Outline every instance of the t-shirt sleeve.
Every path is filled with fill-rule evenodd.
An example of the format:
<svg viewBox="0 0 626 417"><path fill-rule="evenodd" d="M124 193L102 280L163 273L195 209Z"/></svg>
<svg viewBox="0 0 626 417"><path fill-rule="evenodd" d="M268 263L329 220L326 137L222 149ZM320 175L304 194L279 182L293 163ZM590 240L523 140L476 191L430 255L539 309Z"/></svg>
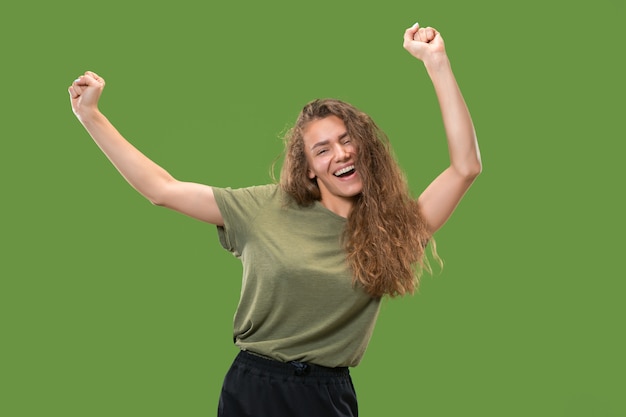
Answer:
<svg viewBox="0 0 626 417"><path fill-rule="evenodd" d="M263 185L237 189L213 187L214 195L224 221L224 226L217 226L218 235L220 243L224 248L239 257L243 251L248 234L253 223L257 215L273 196L277 191L278 185Z"/></svg>

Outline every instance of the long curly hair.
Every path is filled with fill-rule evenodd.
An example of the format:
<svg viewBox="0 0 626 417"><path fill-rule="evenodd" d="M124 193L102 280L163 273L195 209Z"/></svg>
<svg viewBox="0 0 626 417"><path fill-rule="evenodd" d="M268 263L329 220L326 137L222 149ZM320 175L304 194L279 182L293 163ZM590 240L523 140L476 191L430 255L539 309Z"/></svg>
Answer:
<svg viewBox="0 0 626 417"><path fill-rule="evenodd" d="M362 190L348 216L342 239L342 245L346 252L347 262L353 273L354 284L360 284L373 297L389 296L393 297L414 293L419 284L419 279L424 271L432 272L424 249L430 244L434 258L441 263L432 237L422 216L416 199L412 198L405 177L394 156L387 136L366 113L345 102L334 99L318 99L307 104L300 113L295 124L285 135L285 155L280 177L280 186L299 206L308 206L321 199L321 193L316 180L308 177L308 163L305 155L303 133L309 123L333 115L343 120L348 134L357 147L356 168L362 182Z"/></svg>

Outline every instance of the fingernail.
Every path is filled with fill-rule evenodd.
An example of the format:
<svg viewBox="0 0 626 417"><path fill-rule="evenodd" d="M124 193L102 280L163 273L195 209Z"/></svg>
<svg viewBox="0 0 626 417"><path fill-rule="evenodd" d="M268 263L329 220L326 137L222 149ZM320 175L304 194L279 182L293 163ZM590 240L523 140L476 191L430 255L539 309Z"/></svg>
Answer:
<svg viewBox="0 0 626 417"><path fill-rule="evenodd" d="M419 26L419 23L417 22L411 27L415 27Z"/></svg>
<svg viewBox="0 0 626 417"><path fill-rule="evenodd" d="M80 81L80 78L78 78L73 81L76 82Z"/></svg>

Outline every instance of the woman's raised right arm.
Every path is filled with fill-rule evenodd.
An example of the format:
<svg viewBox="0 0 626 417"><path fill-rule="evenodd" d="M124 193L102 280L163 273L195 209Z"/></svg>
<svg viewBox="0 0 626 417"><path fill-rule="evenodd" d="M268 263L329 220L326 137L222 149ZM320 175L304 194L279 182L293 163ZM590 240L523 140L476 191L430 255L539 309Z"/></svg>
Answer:
<svg viewBox="0 0 626 417"><path fill-rule="evenodd" d="M166 207L202 221L218 225L223 225L223 218L216 203L212 187L195 183L178 181L165 170L148 158L124 138L98 109L98 101L105 85L104 79L88 70L84 75L75 80L69 88L72 108L74 113L96 143L131 186L155 205Z"/></svg>

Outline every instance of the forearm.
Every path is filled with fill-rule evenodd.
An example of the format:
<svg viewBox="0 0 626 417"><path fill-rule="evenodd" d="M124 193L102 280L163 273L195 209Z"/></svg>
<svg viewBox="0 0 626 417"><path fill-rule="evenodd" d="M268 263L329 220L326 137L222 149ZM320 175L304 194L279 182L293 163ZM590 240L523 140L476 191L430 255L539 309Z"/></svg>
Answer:
<svg viewBox="0 0 626 417"><path fill-rule="evenodd" d="M131 186L154 204L159 204L166 185L175 179L169 173L148 158L124 138L102 113L95 110L86 114L79 115L79 120L99 147Z"/></svg>
<svg viewBox="0 0 626 417"><path fill-rule="evenodd" d="M474 177L480 173L481 169L480 155L474 127L470 114L454 75L448 57L444 54L424 64L432 81L440 107L450 155L451 167L460 174L467 177Z"/></svg>

